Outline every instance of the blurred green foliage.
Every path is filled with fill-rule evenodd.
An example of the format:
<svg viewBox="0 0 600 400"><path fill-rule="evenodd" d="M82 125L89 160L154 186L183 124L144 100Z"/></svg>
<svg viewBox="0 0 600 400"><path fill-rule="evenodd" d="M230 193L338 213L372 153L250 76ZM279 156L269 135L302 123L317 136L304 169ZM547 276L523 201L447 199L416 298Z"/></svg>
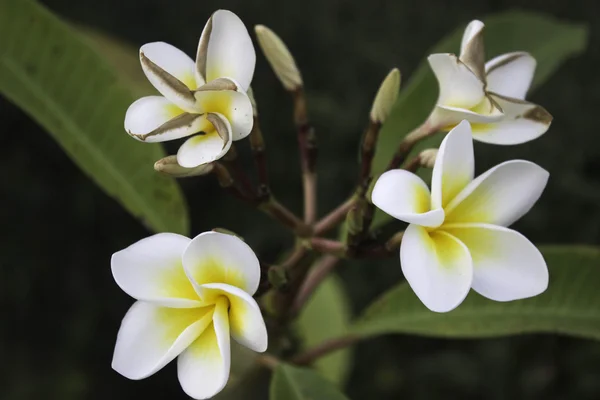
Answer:
<svg viewBox="0 0 600 400"><path fill-rule="evenodd" d="M176 182L158 174L146 167L166 155L160 145L153 144L143 147L125 135L115 135L122 127L126 109L135 99L130 89L109 66L101 55L95 52L68 26L49 11L30 0L1 0L0 8L0 91L48 130L51 134L81 168L110 195L114 197L135 216L155 231L169 231L188 234L189 224L186 204ZM22 29L29 24L31 29Z"/></svg>
<svg viewBox="0 0 600 400"><path fill-rule="evenodd" d="M310 112L319 136L319 207L322 214L347 197L355 183L357 146L373 96L381 80L393 65L399 67L407 79L439 39L469 20L520 6L574 22L590 23L590 49L581 57L569 61L529 99L545 106L555 117L551 131L536 141L516 147L476 146L478 172L507 159L524 157L549 169L552 178L539 204L514 227L537 243L599 243L600 237L600 142L595 131L600 79L595 68L600 58L600 29L597 18L600 7L595 1L523 0L483 0L451 3L439 0L418 3L376 0L367 3L338 0L277 1L271 0L178 1L167 4L161 0L134 1L45 0L45 4L61 16L135 45L163 39L193 54L205 20L216 8L228 8L239 14L249 27L262 22L276 31L293 50L307 85ZM0 209L1 226L8 228L0 249L0 289L3 313L0 354L3 364L0 394L3 399L75 399L184 398L172 364L152 378L137 382L127 381L109 368L119 322L132 302L113 282L108 265L111 254L150 233L84 175L38 125L11 103L0 99L0 117L3 122L0 180L4 207ZM444 340L399 335L382 337L359 345L346 391L349 398L466 399L594 399L600 397L600 343L551 335L533 335L489 340ZM272 184L279 199L295 210L301 210L301 189L290 103L260 55L254 82L267 144ZM266 261L274 260L291 242L280 228L260 214L245 212L244 206L224 195L212 179L181 181L189 201L193 234L221 225L242 234ZM402 278L397 259L387 261L349 262L338 267L355 313ZM173 153L177 145L169 143L168 150Z"/></svg>

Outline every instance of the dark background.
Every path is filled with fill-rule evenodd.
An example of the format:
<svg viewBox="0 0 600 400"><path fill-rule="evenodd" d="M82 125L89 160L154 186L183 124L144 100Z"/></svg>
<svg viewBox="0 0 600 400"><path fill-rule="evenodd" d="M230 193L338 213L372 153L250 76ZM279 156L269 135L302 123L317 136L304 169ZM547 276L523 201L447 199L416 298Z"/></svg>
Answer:
<svg viewBox="0 0 600 400"><path fill-rule="evenodd" d="M600 3L590 0L499 1L450 2L446 0L402 1L284 0L189 1L45 0L45 5L66 19L103 31L137 45L163 39L193 55L202 29L211 12L224 7L236 12L249 27L261 22L272 28L288 43L302 69L310 101L309 108L318 131L320 148L319 181L321 212L328 210L346 197L355 182L357 145L375 90L391 67L398 66L406 79L434 43L456 27L494 12L516 9L541 11L569 21L587 21L591 40L586 54L567 63L530 99L545 106L555 117L552 129L540 139L514 148L477 145L478 172L508 158L527 158L551 171L549 187L535 209L515 226L536 243L598 243L600 236L600 142L597 122L600 90L600 27L598 19ZM3 230L0 246L0 289L2 316L0 323L0 398L5 399L184 399L173 366L144 381L131 382L109 368L119 322L132 302L115 284L109 271L110 254L150 234L80 171L40 127L16 107L0 97L0 150L0 226ZM420 399L600 399L600 343L550 335L529 335L520 337L489 340L437 340L403 336L384 336L359 345L347 392L352 399L391 398ZM285 203L300 212L301 187L289 101L259 53L254 83L268 146L269 165L276 195ZM222 194L212 179L181 181L191 209L193 235L220 225L238 232L268 261L288 245L276 224ZM351 263L340 269L356 312L402 276L397 259L386 263Z"/></svg>

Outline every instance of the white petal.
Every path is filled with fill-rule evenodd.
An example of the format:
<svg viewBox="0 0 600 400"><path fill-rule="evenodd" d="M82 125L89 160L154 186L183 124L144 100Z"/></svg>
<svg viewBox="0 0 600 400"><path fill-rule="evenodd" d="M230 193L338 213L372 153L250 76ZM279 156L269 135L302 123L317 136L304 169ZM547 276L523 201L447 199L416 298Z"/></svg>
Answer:
<svg viewBox="0 0 600 400"><path fill-rule="evenodd" d="M486 223L503 226L508 226L520 218L530 210L541 195L549 177L549 173L538 165L527 161L519 160L513 160L497 165L475 179L446 207L446 223Z"/></svg>
<svg viewBox="0 0 600 400"><path fill-rule="evenodd" d="M432 183L431 208L435 209L444 207L463 189L473 180L474 172L474 162L473 141L470 126L467 121L463 121L447 134L439 148L432 174Z"/></svg>
<svg viewBox="0 0 600 400"><path fill-rule="evenodd" d="M454 54L434 54L427 57L430 65L438 81L440 93L437 104L446 106L469 109L480 103L484 97L484 83L463 63Z"/></svg>
<svg viewBox="0 0 600 400"><path fill-rule="evenodd" d="M468 45L476 36L480 34L484 27L484 25L481 21L477 20L472 20L466 28L463 35L461 42L461 58L464 53L468 50Z"/></svg>
<svg viewBox="0 0 600 400"><path fill-rule="evenodd" d="M182 167L191 168L217 160L224 156L230 148L232 143L231 134L231 126L228 120L222 115L214 113L207 116L210 121L210 115L218 117L219 124L220 128L204 131L203 134L197 135L187 139L179 149L177 155L177 161Z"/></svg>
<svg viewBox="0 0 600 400"><path fill-rule="evenodd" d="M253 76L256 59L255 51L248 31L238 16L228 10L218 10L212 15L211 30L205 29L200 40L201 44L209 34L206 57L206 82L222 77L228 77L238 81L245 92L250 85Z"/></svg>
<svg viewBox="0 0 600 400"><path fill-rule="evenodd" d="M180 384L187 395L195 399L204 399L211 398L222 390L228 381L230 369L230 348L229 325L227 313L227 301L224 297L215 306L213 317L213 322L188 349L183 352L178 359L178 376Z"/></svg>
<svg viewBox="0 0 600 400"><path fill-rule="evenodd" d="M168 307L196 307L200 305L199 299L185 273L182 263L182 257L191 240L186 237L171 233L160 233L143 239L114 254L111 259L111 267L114 279L122 290L134 298L151 302Z"/></svg>
<svg viewBox="0 0 600 400"><path fill-rule="evenodd" d="M262 352L266 351L268 343L268 337L265 323L258 305L252 296L241 289L227 284L217 283L200 285L200 289L204 297L208 298L224 294L226 295L229 301L229 319L231 335L237 342L257 352Z"/></svg>
<svg viewBox="0 0 600 400"><path fill-rule="evenodd" d="M164 97L160 96L147 96L139 99L130 105L126 113L125 120L125 129L129 134L140 135L146 134L156 129L170 120L185 112Z"/></svg>
<svg viewBox="0 0 600 400"><path fill-rule="evenodd" d="M485 74L484 70L485 64L483 33L484 24L480 21L474 19L466 28L462 38L461 45L460 60L468 66L481 80L485 80Z"/></svg>
<svg viewBox="0 0 600 400"><path fill-rule="evenodd" d="M215 232L204 232L195 237L186 249L183 255L183 262L186 273L192 281L198 285L213 283L222 283L237 287L252 295L256 292L260 279L260 264L254 252L244 241L232 235Z"/></svg>
<svg viewBox="0 0 600 400"><path fill-rule="evenodd" d="M148 43L140 48L140 60L142 68L146 76L151 83L160 93L186 112L195 112L194 107L195 101L191 90L195 89L194 65L190 58L178 49L170 45L163 42Z"/></svg>
<svg viewBox="0 0 600 400"><path fill-rule="evenodd" d="M515 52L501 55L488 62L485 67L487 78L487 90L505 96L520 99L524 99L533 79L536 66L536 60L529 54L525 52Z"/></svg>
<svg viewBox="0 0 600 400"><path fill-rule="evenodd" d="M444 211L440 209L431 210L430 205L430 193L426 184L416 175L405 170L398 169L388 171L380 176L374 186L371 197L372 203L383 211L395 218L403 221L429 227L435 227L441 225L444 220Z"/></svg>
<svg viewBox="0 0 600 400"><path fill-rule="evenodd" d="M159 142L177 139L202 131L212 126L203 115L189 114L185 112L166 98L161 96L150 96L137 99L128 109L125 118L125 130L133 137L138 140L146 142Z"/></svg>
<svg viewBox="0 0 600 400"><path fill-rule="evenodd" d="M505 116L498 122L485 125L473 126L474 139L483 142L502 145L507 145L518 144L533 140L545 133L548 129L552 121L552 117L543 107L524 101L500 96L492 94L493 99L503 108Z"/></svg>
<svg viewBox="0 0 600 400"><path fill-rule="evenodd" d="M195 67L194 61L186 54L177 48L165 42L154 42L143 45L140 49L140 52L145 54L149 59L171 75L186 85L190 89L194 89L197 87L194 75Z"/></svg>
<svg viewBox="0 0 600 400"><path fill-rule="evenodd" d="M138 301L130 309L123 319L117 338L112 364L112 368L122 375L130 379L142 379L151 375L163 367L176 357L200 336L200 335L211 322L213 308L176 309L156 306L150 303Z"/></svg>
<svg viewBox="0 0 600 400"><path fill-rule="evenodd" d="M245 138L251 132L253 124L253 109L248 95L244 92L229 90L225 90L215 91L212 90L208 91L195 91L195 97L197 101L197 106L202 113L218 113L223 115L227 118L231 125L232 131L232 140L236 141Z"/></svg>
<svg viewBox="0 0 600 400"><path fill-rule="evenodd" d="M402 270L406 279L421 301L431 310L437 312L446 312L455 308L464 300L471 286L473 275L472 262L468 250L464 244L454 237L441 231L435 231L428 233L425 228L411 224L406 230L401 244L400 255Z"/></svg>
<svg viewBox="0 0 600 400"><path fill-rule="evenodd" d="M545 291L548 285L549 276L545 260L539 250L526 238L522 234L507 228L484 224L457 224L456 226L444 227L444 230L455 236L467 246L472 257L474 274L472 288L485 297L498 301L510 301L535 296Z"/></svg>

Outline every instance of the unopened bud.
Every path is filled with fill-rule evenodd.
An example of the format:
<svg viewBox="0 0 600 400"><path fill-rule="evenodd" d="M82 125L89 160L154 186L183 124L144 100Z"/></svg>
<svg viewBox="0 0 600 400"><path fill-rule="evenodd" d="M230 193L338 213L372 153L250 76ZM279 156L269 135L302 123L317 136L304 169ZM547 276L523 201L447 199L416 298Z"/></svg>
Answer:
<svg viewBox="0 0 600 400"><path fill-rule="evenodd" d="M272 286L277 289L281 291L286 291L289 287L288 283L289 281L287 271L283 268L279 266L272 266L268 269L267 276L268 274L268 279Z"/></svg>
<svg viewBox="0 0 600 400"><path fill-rule="evenodd" d="M253 116L256 117L258 116L258 112L257 105L253 92L252 88L250 86L246 92L250 100L253 110Z"/></svg>
<svg viewBox="0 0 600 400"><path fill-rule="evenodd" d="M209 174L213 168L212 164L205 164L192 168L186 168L179 165L177 161L177 156L172 155L161 159L155 162L154 167L155 170L161 173L172 177L179 178L197 176Z"/></svg>
<svg viewBox="0 0 600 400"><path fill-rule="evenodd" d="M400 71L395 67L387 76L382 83L375 97L370 114L371 121L378 123L383 123L389 115L393 106L397 99L400 87L401 79Z"/></svg>
<svg viewBox="0 0 600 400"><path fill-rule="evenodd" d="M291 91L295 90L303 85L301 76L294 59L284 42L271 30L263 25L256 25L255 30L259 44L266 58L280 81L287 90Z"/></svg>
<svg viewBox="0 0 600 400"><path fill-rule="evenodd" d="M355 205L347 212L346 218L347 234L350 236L356 235L362 232L364 224L363 225L364 218L364 214L361 206Z"/></svg>
<svg viewBox="0 0 600 400"><path fill-rule="evenodd" d="M427 168L432 168L434 167L438 152L438 149L432 148L431 149L427 149L422 151L419 155L419 159L420 163L421 166Z"/></svg>

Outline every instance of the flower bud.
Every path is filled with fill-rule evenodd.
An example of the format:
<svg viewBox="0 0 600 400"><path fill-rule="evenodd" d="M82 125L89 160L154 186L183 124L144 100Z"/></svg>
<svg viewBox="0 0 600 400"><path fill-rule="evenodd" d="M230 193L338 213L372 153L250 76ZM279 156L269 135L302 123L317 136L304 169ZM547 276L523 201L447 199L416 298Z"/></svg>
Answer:
<svg viewBox="0 0 600 400"><path fill-rule="evenodd" d="M372 108L370 113L370 117L373 122L379 123L383 123L391 112L391 110L397 99L400 87L401 77L400 71L395 67L385 78L380 87L373 102Z"/></svg>
<svg viewBox="0 0 600 400"><path fill-rule="evenodd" d="M256 118L258 116L258 112L257 105L253 92L252 88L250 87L249 87L246 93L248 96L250 100L253 110L253 116Z"/></svg>
<svg viewBox="0 0 600 400"><path fill-rule="evenodd" d="M419 155L419 160L422 167L429 168L433 168L437 157L438 151L438 149L432 148L428 149L426 149L422 151Z"/></svg>
<svg viewBox="0 0 600 400"><path fill-rule="evenodd" d="M171 155L156 161L154 165L154 169L159 172L173 177L178 178L197 176L209 174L213 168L212 164L205 164L198 166L194 168L186 168L179 165L177 161L177 156Z"/></svg>
<svg viewBox="0 0 600 400"><path fill-rule="evenodd" d="M271 30L263 25L256 25L255 30L259 44L264 54L279 80L287 90L292 91L297 89L303 85L301 75L297 67L294 59L284 42Z"/></svg>

